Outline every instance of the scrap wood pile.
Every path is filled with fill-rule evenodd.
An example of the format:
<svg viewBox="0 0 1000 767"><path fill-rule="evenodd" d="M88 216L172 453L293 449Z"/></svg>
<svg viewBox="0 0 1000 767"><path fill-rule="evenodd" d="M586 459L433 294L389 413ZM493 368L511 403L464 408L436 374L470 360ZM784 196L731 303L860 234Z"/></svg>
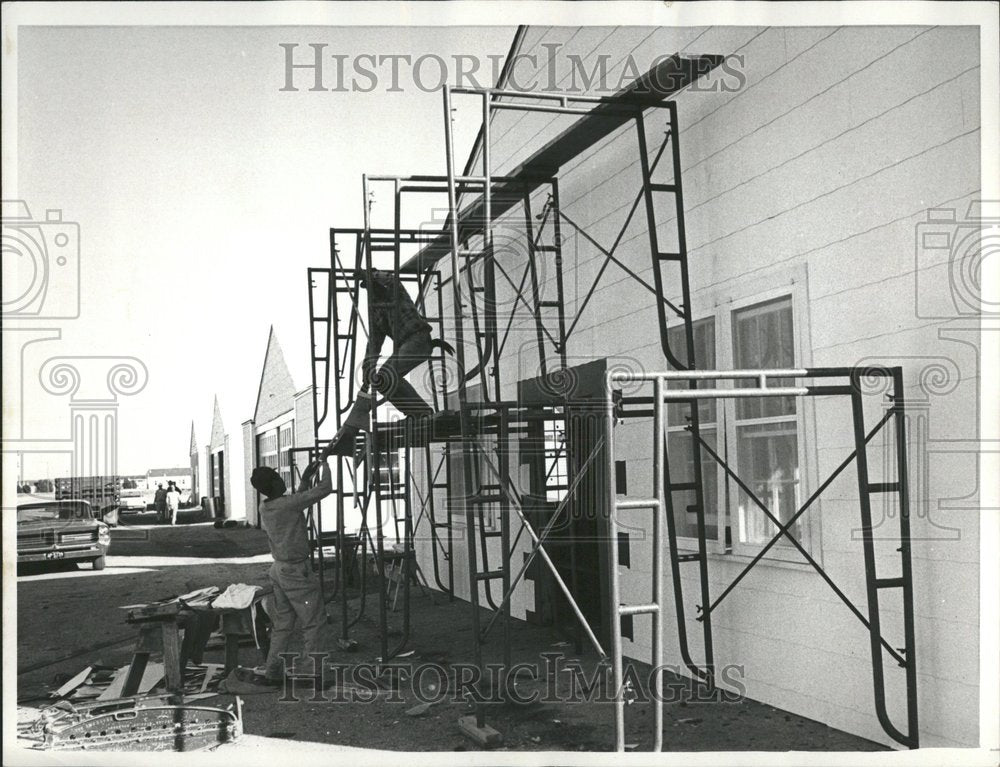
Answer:
<svg viewBox="0 0 1000 767"><path fill-rule="evenodd" d="M64 676L56 676L56 682L62 682L57 688L51 691L50 696L55 702L74 702L115 700L122 697L122 692L131 664L117 668L105 665L97 661L63 682ZM223 663L190 663L183 669L184 679L183 697L188 702L218 695L218 686L223 677ZM148 663L144 670L137 691L138 695L166 693L164 664L160 662Z"/></svg>

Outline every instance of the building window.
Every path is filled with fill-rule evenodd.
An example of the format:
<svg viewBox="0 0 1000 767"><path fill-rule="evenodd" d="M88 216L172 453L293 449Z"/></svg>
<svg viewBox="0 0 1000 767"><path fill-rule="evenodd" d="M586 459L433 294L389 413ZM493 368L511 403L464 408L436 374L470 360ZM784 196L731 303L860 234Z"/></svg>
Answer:
<svg viewBox="0 0 1000 767"><path fill-rule="evenodd" d="M293 423L290 422L279 427L277 431L278 455L278 472L285 484L287 488L292 488L293 484L291 458L291 449L293 446Z"/></svg>
<svg viewBox="0 0 1000 767"><path fill-rule="evenodd" d="M278 459L278 453L277 430L272 430L257 436L258 452L258 464L272 468L277 470L279 466Z"/></svg>
<svg viewBox="0 0 1000 767"><path fill-rule="evenodd" d="M404 492L403 479L401 468L403 464L403 449L395 449L381 454L379 458L379 490L386 499L391 495L401 496Z"/></svg>
<svg viewBox="0 0 1000 767"><path fill-rule="evenodd" d="M736 472L773 515L783 523L793 516L801 503L801 488L798 429L798 403L796 397L755 397L735 400ZM759 369L792 368L795 364L794 325L792 299L788 296L733 311L732 318L733 350L734 365L738 369ZM777 533L778 528L739 487L736 496L736 520L738 541L745 544L764 545ZM801 542L804 533L801 520L789 531ZM791 379L775 379L771 385L794 385ZM777 545L791 546L788 540L782 536Z"/></svg>
<svg viewBox="0 0 1000 767"><path fill-rule="evenodd" d="M543 427L546 500L552 502L560 502L565 498L568 488L568 476L565 421L561 420L545 420Z"/></svg>
<svg viewBox="0 0 1000 767"><path fill-rule="evenodd" d="M803 403L796 397L754 397L698 400L698 408L701 438L716 452L780 522L785 522L795 514L803 498L802 442L800 436ZM789 369L801 366L794 286L790 291L768 290L765 302L751 298L741 304L720 306L715 315L693 323L695 369ZM740 554L753 554L773 538L779 529L736 483L731 481L707 450L701 449L702 481L707 541L716 543L716 551L735 551ZM691 407L686 403L667 404L667 454L670 482L674 485L693 481L692 435L687 430ZM672 493L676 529L682 548L695 548L697 537L694 491ZM685 359L686 342L683 324L668 329L668 343L680 359ZM808 518L803 517L789 530L807 549L812 548ZM699 380L699 388L755 386L757 381L738 381L731 384ZM782 536L769 556L782 559L790 554L791 544ZM791 386L796 383L791 379L769 379L772 386ZM668 389L687 389L687 381L668 381Z"/></svg>

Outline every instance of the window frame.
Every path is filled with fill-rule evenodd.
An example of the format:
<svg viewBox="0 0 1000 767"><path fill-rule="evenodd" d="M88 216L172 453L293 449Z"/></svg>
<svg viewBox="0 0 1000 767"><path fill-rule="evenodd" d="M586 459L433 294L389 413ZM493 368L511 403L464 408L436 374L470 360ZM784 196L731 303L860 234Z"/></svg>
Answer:
<svg viewBox="0 0 1000 767"><path fill-rule="evenodd" d="M738 298L733 298L718 307L718 312L726 321L725 332L716 338L724 340L716 356L728 369L735 366L735 341L734 324L737 313L741 310L787 297L791 302L793 337L793 368L806 368L812 366L805 265L798 269L792 269L790 278L766 287L751 284ZM801 500L805 501L814 486L817 474L815 440L815 405L811 397L795 397L796 415L785 420L795 423ZM723 401L726 442L731 448L726 460L737 476L743 477L738 454L738 427L758 423L778 423L782 418L747 419L738 422L736 417L737 399L729 398ZM766 543L749 543L740 541L736 505L741 490L733 485L730 490L727 514L731 531L731 553L737 556L752 557L760 553ZM806 549L818 561L822 560L818 500L801 519L803 532L800 541ZM765 560L806 565L801 554L791 545L776 544L765 555Z"/></svg>
<svg viewBox="0 0 1000 767"><path fill-rule="evenodd" d="M733 318L739 310L785 297L791 297L795 369L813 366L809 315L807 265L798 265L767 270L756 276L743 275L700 291L693 291L692 305L713 307L695 316L695 322L714 319L716 370L735 369ZM748 559L758 554L766 544L742 543L739 538L736 504L740 490L720 466L715 476L720 509L716 537L706 540L708 553L731 558ZM797 397L795 418L802 501L815 489L818 470L816 435L815 404L812 397ZM718 398L716 402L716 450L737 476L741 476L737 452L736 398ZM821 527L822 499L817 499L802 518L803 530L801 541L812 557L822 564ZM783 567L808 565L794 546L774 545L760 562ZM678 549L696 552L698 545L697 538L677 534ZM727 528L732 532L728 546L725 537ZM675 322L669 328L676 328L681 323Z"/></svg>

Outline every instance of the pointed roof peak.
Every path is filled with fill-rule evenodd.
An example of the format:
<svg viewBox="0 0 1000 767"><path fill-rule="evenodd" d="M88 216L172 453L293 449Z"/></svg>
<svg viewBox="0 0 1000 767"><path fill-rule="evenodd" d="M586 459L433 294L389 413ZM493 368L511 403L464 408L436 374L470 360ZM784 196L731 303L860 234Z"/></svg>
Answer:
<svg viewBox="0 0 1000 767"><path fill-rule="evenodd" d="M211 428L210 449L213 450L224 446L225 438L225 432L217 394L214 398L212 426Z"/></svg>
<svg viewBox="0 0 1000 767"><path fill-rule="evenodd" d="M285 412L291 407L296 390L290 371L284 358L283 352L276 333L275 327L271 324L264 357L253 419L257 423L263 423Z"/></svg>

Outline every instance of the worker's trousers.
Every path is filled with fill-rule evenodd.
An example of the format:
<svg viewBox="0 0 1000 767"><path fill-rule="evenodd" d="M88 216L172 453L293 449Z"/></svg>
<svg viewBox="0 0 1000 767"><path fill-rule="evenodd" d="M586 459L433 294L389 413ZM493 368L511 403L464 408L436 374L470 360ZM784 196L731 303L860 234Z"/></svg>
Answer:
<svg viewBox="0 0 1000 767"><path fill-rule="evenodd" d="M280 680L285 674L293 671L280 656L285 653L292 633L296 626L303 632L305 658L298 661L295 673L311 674L314 670L309 654L326 652L327 648L323 640L324 630L327 619L318 580L313 574L308 559L300 562L274 562L268 573L274 589L274 608L271 615L272 625L270 644L266 665L266 677ZM315 672L319 673L321 668L315 668Z"/></svg>
<svg viewBox="0 0 1000 767"><path fill-rule="evenodd" d="M370 384L405 416L430 415L434 411L405 378L408 373L431 358L433 347L429 331L410 336L398 346L376 373L374 367L376 359L368 358L363 364L362 390ZM371 401L368 397L358 396L345 424L367 429L368 423L368 413Z"/></svg>

